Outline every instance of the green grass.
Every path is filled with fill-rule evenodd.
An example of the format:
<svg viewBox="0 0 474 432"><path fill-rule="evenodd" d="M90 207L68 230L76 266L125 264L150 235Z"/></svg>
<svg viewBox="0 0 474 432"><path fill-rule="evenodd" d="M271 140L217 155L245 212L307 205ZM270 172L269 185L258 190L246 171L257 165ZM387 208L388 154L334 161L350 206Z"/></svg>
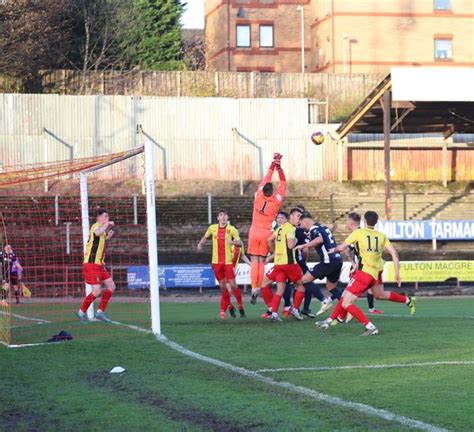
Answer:
<svg viewBox="0 0 474 432"><path fill-rule="evenodd" d="M0 349L3 376L0 382L0 430L27 431L64 431L81 429L96 431L170 430L259 431L334 431L398 431L404 429L400 424L307 398L187 357L156 341L152 336L121 328L94 323L81 327L71 320L63 305L34 306L22 305L13 312L56 322L42 325L24 325L12 330L15 337L31 341L62 327L76 336L74 341L62 344L16 349ZM450 299L419 299L417 316L406 317L405 306L378 302L388 315L373 317L381 332L379 337L360 338L362 328L356 323L332 328L326 332L317 330L311 320L274 324L258 319L262 304L255 307L247 306L249 319L218 321L216 303L166 303L162 304L163 332L169 338L196 352L248 369L411 363L441 361L474 360L474 298L454 298ZM474 416L472 408L474 368L473 364L384 369L353 369L330 371L267 372L262 374L279 381L285 381L350 401L360 402L414 419L456 431L474 430ZM147 322L147 305L111 303L110 317L144 326ZM116 364L125 367L128 371L118 377L107 373Z"/></svg>

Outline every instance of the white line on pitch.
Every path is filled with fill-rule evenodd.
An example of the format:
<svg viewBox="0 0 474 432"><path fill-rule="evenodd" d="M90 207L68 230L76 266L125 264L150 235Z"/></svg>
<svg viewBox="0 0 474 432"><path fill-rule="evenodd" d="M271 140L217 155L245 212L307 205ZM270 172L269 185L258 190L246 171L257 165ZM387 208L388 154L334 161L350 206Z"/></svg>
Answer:
<svg viewBox="0 0 474 432"><path fill-rule="evenodd" d="M391 364L358 365L338 366L307 367L285 368L263 368L255 371L259 373L268 372L279 372L318 371L331 371L355 369L378 369L401 368L433 366L452 365L474 365L474 361L437 361L435 362L430 362Z"/></svg>
<svg viewBox="0 0 474 432"><path fill-rule="evenodd" d="M0 314L5 315L10 315L13 317L24 320L33 321L46 324L47 323L51 323L51 321L46 320L37 318L29 317L26 316L13 313L9 313L4 311L0 311Z"/></svg>
<svg viewBox="0 0 474 432"><path fill-rule="evenodd" d="M384 314L377 315L377 318L382 317L386 317L407 318L411 319L418 318L434 318L438 319L442 318L451 319L474 319L474 316L446 316L440 315L436 316L418 315L393 314L388 314L384 313Z"/></svg>
<svg viewBox="0 0 474 432"><path fill-rule="evenodd" d="M169 340L164 336L157 336L158 340L167 346L187 356L233 372L246 377L252 378L269 385L283 388L294 393L300 394L313 399L334 405L358 411L364 414L380 418L384 420L396 422L404 426L431 432L446 432L446 429L440 428L436 426L395 414L385 410L376 408L365 404L348 401L332 396L321 393L314 390L310 389L287 382L281 382L259 374L259 373L211 358L192 351L176 343Z"/></svg>
<svg viewBox="0 0 474 432"><path fill-rule="evenodd" d="M157 335L157 340L172 349L184 355L230 371L246 377L252 378L269 385L283 388L294 393L300 394L307 397L334 405L358 411L366 415L377 417L384 420L396 422L404 426L430 432L447 432L447 430L433 425L392 413L388 411L370 406L365 404L348 401L310 389L290 383L277 381L253 371L214 359L192 351L174 342L169 340L164 335ZM115 321L112 321L113 324L125 327L145 333L151 333L153 331L136 326Z"/></svg>
<svg viewBox="0 0 474 432"><path fill-rule="evenodd" d="M137 331L150 334L153 332L149 329L147 329L137 326L116 321L111 321L111 323L116 325L124 327Z"/></svg>

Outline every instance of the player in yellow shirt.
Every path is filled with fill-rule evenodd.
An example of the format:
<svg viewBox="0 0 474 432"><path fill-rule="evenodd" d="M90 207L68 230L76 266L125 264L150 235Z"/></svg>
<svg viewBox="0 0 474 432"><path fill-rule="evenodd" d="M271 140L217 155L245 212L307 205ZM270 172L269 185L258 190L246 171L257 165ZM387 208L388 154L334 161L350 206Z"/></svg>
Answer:
<svg viewBox="0 0 474 432"><path fill-rule="evenodd" d="M91 227L88 241L86 247L83 264L83 273L86 284L91 285L92 290L85 298L80 308L75 314L83 324L88 324L87 310L97 297L102 296L95 318L104 322L110 322L110 319L104 313L108 303L116 287L114 282L111 276L106 269L104 264L104 260L106 248L106 243L111 239L114 234L115 226L114 222L110 220L109 215L105 209L99 209L96 214L96 221Z"/></svg>
<svg viewBox="0 0 474 432"><path fill-rule="evenodd" d="M212 238L212 266L221 290L221 297L220 318L225 320L227 308L234 319L235 317L235 310L230 300L230 296L226 284L230 285L237 300L241 318L245 318L245 312L242 305L242 299L240 291L236 284L233 260L234 255L232 247L242 245L239 235L238 230L228 222L228 212L222 209L218 211L217 217L218 223L211 225L197 245L198 250L201 251L203 246L207 239Z"/></svg>
<svg viewBox="0 0 474 432"><path fill-rule="evenodd" d="M327 329L332 324L330 323L345 311L349 313L365 326L366 330L362 336L378 335L378 330L375 326L355 304L356 301L360 295L377 284L380 270L380 263L385 249L392 257L397 285L401 285L398 254L386 236L373 228L378 223L378 214L372 211L367 211L364 216L366 224L366 228L361 228L354 230L344 242L332 250L328 251L330 253L345 251L352 244L358 257L358 267L331 316L325 320L316 323L320 328ZM409 301L408 306L414 310L416 300L414 298Z"/></svg>
<svg viewBox="0 0 474 432"><path fill-rule="evenodd" d="M302 213L300 209L295 208L290 211L289 216L284 214L288 221L277 228L268 239L270 249L274 251L274 266L272 270L265 275L263 283L262 296L265 300L273 321L282 321L278 314L278 309L288 281L295 284L295 293L294 304L291 310L291 314L298 320L304 319L299 312L299 308L304 298L304 287L301 280L303 276L302 271L297 261L295 248L297 243L296 234L296 228ZM277 292L271 297L271 282L276 282L277 286Z"/></svg>
<svg viewBox="0 0 474 432"><path fill-rule="evenodd" d="M369 300L369 293L372 293L372 308L373 306L373 300L374 296L378 300L385 300L393 302L406 304L409 308L410 314L414 314L415 312L416 298L400 294L393 291L385 291L384 289L382 276L384 267L384 259L381 257L378 264L379 270L377 281L367 292L367 297L369 304L369 313L373 314L380 314L384 312L379 311L376 313L371 308ZM352 212L347 215L346 227L351 233L360 228L361 215L355 212ZM351 260L352 264L351 271L351 277L354 274L358 267L359 258L356 252ZM341 322L345 319L346 312L344 312L338 316L337 321ZM351 244L351 249L354 250L354 248Z"/></svg>

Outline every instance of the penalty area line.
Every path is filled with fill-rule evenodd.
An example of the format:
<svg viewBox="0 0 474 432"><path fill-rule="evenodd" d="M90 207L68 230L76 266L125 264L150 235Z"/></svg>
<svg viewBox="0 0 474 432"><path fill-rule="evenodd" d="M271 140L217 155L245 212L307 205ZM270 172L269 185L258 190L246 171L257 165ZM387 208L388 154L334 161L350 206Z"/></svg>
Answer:
<svg viewBox="0 0 474 432"><path fill-rule="evenodd" d="M379 369L402 368L422 367L431 366L456 365L474 365L474 361L436 361L434 362L406 363L394 364L385 364L363 365L334 366L310 367L282 368L265 368L256 370L256 372L261 373L292 372L305 371L332 371L356 369Z"/></svg>
<svg viewBox="0 0 474 432"><path fill-rule="evenodd" d="M307 388L287 382L281 382L265 376L253 371L224 362L192 351L168 339L162 335L157 335L156 338L159 342L176 351L186 356L232 372L250 378L252 378L265 384L282 388L290 392L333 405L357 411L363 414L398 423L403 426L429 432L447 432L447 430L418 420L412 419L381 409L376 408L366 404L348 401ZM152 331L144 328L116 321L112 321L113 324L125 327L148 334L152 333Z"/></svg>

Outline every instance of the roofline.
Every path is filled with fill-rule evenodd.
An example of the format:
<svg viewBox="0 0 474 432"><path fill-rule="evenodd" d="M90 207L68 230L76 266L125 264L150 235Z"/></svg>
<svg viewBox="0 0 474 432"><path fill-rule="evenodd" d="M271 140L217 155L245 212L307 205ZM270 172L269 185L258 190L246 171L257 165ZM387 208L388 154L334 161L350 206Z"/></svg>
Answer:
<svg viewBox="0 0 474 432"><path fill-rule="evenodd" d="M358 106L353 112L348 119L343 122L335 132L339 135L339 139L343 139L350 131L353 126L366 114L383 95L386 90L391 90L392 84L391 76L389 73L374 89Z"/></svg>

